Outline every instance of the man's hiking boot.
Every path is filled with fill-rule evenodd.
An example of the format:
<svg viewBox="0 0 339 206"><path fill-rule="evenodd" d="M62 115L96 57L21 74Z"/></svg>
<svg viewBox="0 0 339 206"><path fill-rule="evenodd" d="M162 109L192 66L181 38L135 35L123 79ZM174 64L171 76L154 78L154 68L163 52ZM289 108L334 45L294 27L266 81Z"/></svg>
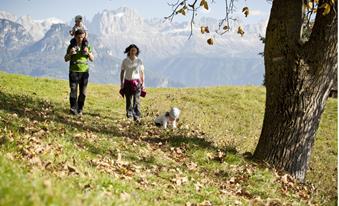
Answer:
<svg viewBox="0 0 339 206"><path fill-rule="evenodd" d="M134 121L139 124L141 123L141 121L140 117L134 117Z"/></svg>
<svg viewBox="0 0 339 206"><path fill-rule="evenodd" d="M78 114L76 109L72 108L71 107L70 112L72 115L77 115Z"/></svg>
<svg viewBox="0 0 339 206"><path fill-rule="evenodd" d="M81 110L79 110L78 113L79 116L82 116L83 115L83 111Z"/></svg>
<svg viewBox="0 0 339 206"><path fill-rule="evenodd" d="M132 119L133 117L133 115L128 113L126 115L127 119Z"/></svg>

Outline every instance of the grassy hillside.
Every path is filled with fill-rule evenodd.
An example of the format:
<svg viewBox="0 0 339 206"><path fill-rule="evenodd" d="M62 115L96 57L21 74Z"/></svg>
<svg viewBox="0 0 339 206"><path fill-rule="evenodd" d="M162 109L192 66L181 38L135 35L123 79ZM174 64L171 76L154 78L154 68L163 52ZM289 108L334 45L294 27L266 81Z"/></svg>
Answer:
<svg viewBox="0 0 339 206"><path fill-rule="evenodd" d="M201 89L148 89L148 97L142 100L142 111L144 115L142 126L126 120L124 116L124 100L118 96L118 87L110 85L89 85L87 100L83 117L68 115L68 82L0 73L0 205L250 205L337 205L337 100L332 99L328 101L315 144L306 184L297 183L287 175L273 169L246 159L245 152L253 152L260 133L264 109L265 89L261 87L217 87ZM152 125L153 117L175 105L183 110L178 130L160 130Z"/></svg>

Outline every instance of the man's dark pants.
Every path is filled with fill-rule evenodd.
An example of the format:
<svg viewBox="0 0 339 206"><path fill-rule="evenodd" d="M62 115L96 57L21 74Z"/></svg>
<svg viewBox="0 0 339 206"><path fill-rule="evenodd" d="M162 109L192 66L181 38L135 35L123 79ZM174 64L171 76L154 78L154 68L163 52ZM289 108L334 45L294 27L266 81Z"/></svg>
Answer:
<svg viewBox="0 0 339 206"><path fill-rule="evenodd" d="M79 112L83 110L84 105L86 97L86 91L88 82L89 74L88 72L70 72L69 75L70 95L70 105L71 109L77 110ZM78 89L78 85L79 87L79 95L77 98Z"/></svg>

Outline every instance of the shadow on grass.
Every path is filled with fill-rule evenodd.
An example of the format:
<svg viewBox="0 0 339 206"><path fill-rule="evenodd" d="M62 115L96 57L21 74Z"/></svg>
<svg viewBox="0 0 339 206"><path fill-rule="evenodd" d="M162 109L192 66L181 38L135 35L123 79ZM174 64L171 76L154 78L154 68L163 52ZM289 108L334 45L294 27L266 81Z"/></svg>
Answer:
<svg viewBox="0 0 339 206"><path fill-rule="evenodd" d="M153 144L166 143L168 146L173 147L188 147L190 150L195 149L205 149L211 151L219 151L217 150L230 154L236 154L238 153L235 147L229 146L228 146L221 148L214 145L212 141L208 141L204 138L203 138L196 136L192 136L188 137L184 135L171 134L164 137L148 137L143 139L143 141Z"/></svg>
<svg viewBox="0 0 339 206"><path fill-rule="evenodd" d="M54 121L71 127L76 128L80 131L88 131L101 133L110 135L115 136L121 136L117 127L116 127L111 124L100 124L99 120L92 118L93 120L89 122L84 122L79 116L75 116L69 115L69 110L65 108L60 104L53 102L48 101L40 98L33 98L27 95L18 95L5 93L0 91L0 109L5 110L9 112L16 113L19 117L24 118L28 118L32 121L36 120L40 122L49 121ZM96 114L90 114L93 115L98 115Z"/></svg>
<svg viewBox="0 0 339 206"><path fill-rule="evenodd" d="M192 147L197 147L205 149L208 149L217 150L218 148L214 146L212 142L206 141L205 139L196 137L197 136L188 137L181 135L171 134L166 137L152 137L144 138L143 140L150 143L154 143L156 144L165 142L170 146L175 147L179 147L183 145L184 144L186 144Z"/></svg>
<svg viewBox="0 0 339 206"><path fill-rule="evenodd" d="M48 101L38 97L33 98L28 95L22 95L5 93L0 91L0 109L15 113L22 118L28 118L32 121L36 120L40 122L48 121L52 121L66 125L72 128L77 128L78 131L86 131L104 134L114 137L126 137L126 133L119 130L119 128L110 121L107 121L106 117L99 113L88 112L84 114L90 116L90 120L83 121L76 116L69 115L69 110L59 103ZM158 136L144 138L140 140L153 144L156 144L162 142L171 147L180 147L181 145L186 144L192 149L196 147L202 149L207 149L215 151L220 149L205 139L194 136L189 137L172 133L165 133ZM70 138L73 142L81 146L85 146L89 152L96 154L105 154L105 150L96 146L89 142L80 142L75 138ZM223 148L222 151L236 153L236 149L229 147L231 148ZM136 139L137 134L127 135L127 138ZM115 120L111 118L107 118L110 120ZM138 125L134 128L137 129ZM97 119L98 116L101 119ZM106 118L106 121L102 120Z"/></svg>

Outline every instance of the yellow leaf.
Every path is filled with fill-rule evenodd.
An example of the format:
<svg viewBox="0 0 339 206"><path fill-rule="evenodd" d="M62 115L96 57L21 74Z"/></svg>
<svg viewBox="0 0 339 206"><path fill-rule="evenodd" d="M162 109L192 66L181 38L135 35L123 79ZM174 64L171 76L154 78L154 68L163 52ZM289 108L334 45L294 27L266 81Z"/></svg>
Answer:
<svg viewBox="0 0 339 206"><path fill-rule="evenodd" d="M187 7L185 6L182 8L177 11L176 10L176 14L180 13L185 16L186 15L186 11Z"/></svg>
<svg viewBox="0 0 339 206"><path fill-rule="evenodd" d="M205 32L205 28L206 27L202 26L201 26L200 30L201 28L201 33L204 34Z"/></svg>
<svg viewBox="0 0 339 206"><path fill-rule="evenodd" d="M313 3L312 2L308 2L306 5L306 6L308 9L312 9L313 7Z"/></svg>
<svg viewBox="0 0 339 206"><path fill-rule="evenodd" d="M248 7L244 7L242 10L242 11L244 14L246 18L249 14L249 8Z"/></svg>
<svg viewBox="0 0 339 206"><path fill-rule="evenodd" d="M242 36L243 36L245 32L244 32L242 27L240 26L239 25L237 32L239 34Z"/></svg>
<svg viewBox="0 0 339 206"><path fill-rule="evenodd" d="M210 33L208 26L204 27L206 26L201 26L201 32L202 34L206 33Z"/></svg>
<svg viewBox="0 0 339 206"><path fill-rule="evenodd" d="M323 3L325 4L322 4L322 6L318 8L324 8L324 10L322 14L322 15L326 16L325 15L329 14L330 10L331 10L331 6L327 3Z"/></svg>

